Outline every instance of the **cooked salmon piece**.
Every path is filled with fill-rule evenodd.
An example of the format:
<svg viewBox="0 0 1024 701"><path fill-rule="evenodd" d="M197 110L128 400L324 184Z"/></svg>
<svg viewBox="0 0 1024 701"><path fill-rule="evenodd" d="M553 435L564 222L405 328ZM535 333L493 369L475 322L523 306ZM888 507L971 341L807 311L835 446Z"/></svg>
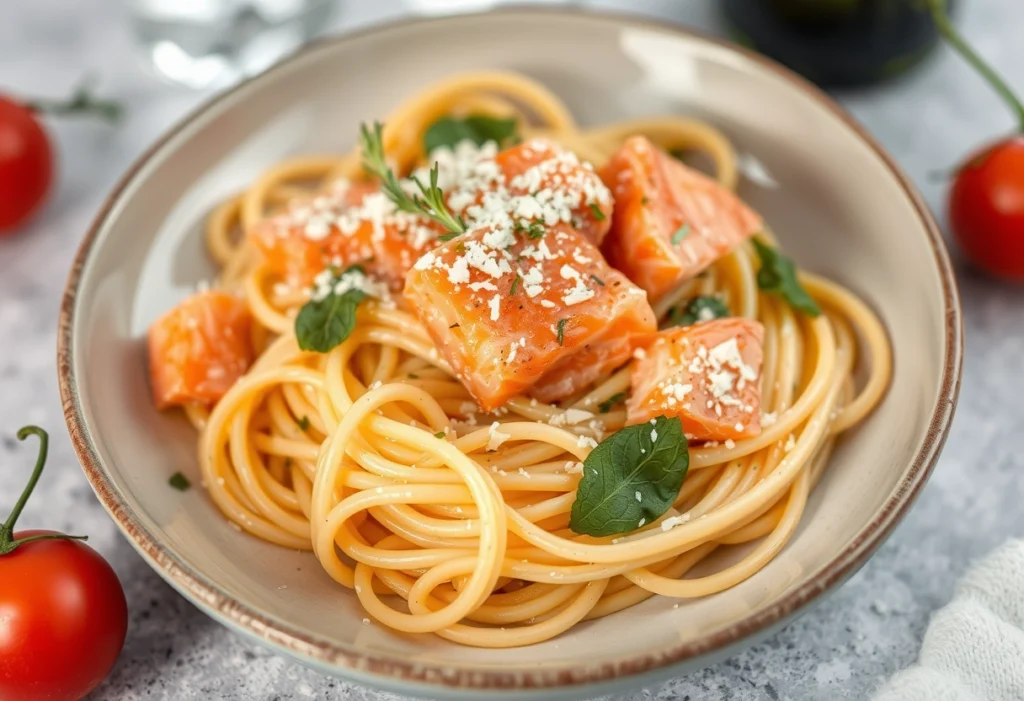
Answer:
<svg viewBox="0 0 1024 701"><path fill-rule="evenodd" d="M612 225L613 200L610 193L590 163L580 161L575 154L550 141L542 139L532 139L501 151L495 159L504 176L509 193L514 196L533 195L542 206L549 202L559 207L562 222L569 224L595 244L600 245ZM550 227L557 222L549 220L544 223ZM531 218L531 213L527 210L526 218Z"/></svg>
<svg viewBox="0 0 1024 701"><path fill-rule="evenodd" d="M331 189L307 201L294 203L286 212L259 223L249 233L250 239L272 272L294 287L309 287L317 275L331 265L343 269L359 263L370 273L385 280L395 290L401 289L405 275L421 254L433 247L442 228L427 217L397 210L375 183L339 181Z"/></svg>
<svg viewBox="0 0 1024 701"><path fill-rule="evenodd" d="M529 392L550 369L563 373L545 387L544 396L553 400L573 393L612 365L621 364L623 352L617 346L589 357L594 366L575 373L561 369L561 361L610 341L609 328L626 339L633 334L652 334L657 323L645 293L605 262L599 251L586 237L564 223L531 232L511 227L474 229L423 255L406 278L405 297L427 328L438 348L483 410L493 410L515 396Z"/></svg>
<svg viewBox="0 0 1024 701"><path fill-rule="evenodd" d="M656 339L633 364L632 387L627 403L627 424L639 424L659 416L678 417L687 436L697 440L719 441L757 436L760 432L760 404L763 327L758 321L742 318L722 318L658 332Z"/></svg>
<svg viewBox="0 0 1024 701"><path fill-rule="evenodd" d="M628 138L598 173L614 195L614 210L611 229L602 248L609 262L646 291L653 303L699 273L762 228L762 219L733 193L701 173L688 167L641 136Z"/></svg>
<svg viewBox="0 0 1024 701"><path fill-rule="evenodd" d="M531 396L544 403L552 403L574 395L591 385L601 377L626 364L636 349L650 342L654 330L648 326L645 316L624 310L625 314L614 310L608 320L596 327L592 339L575 353L560 360L545 373L530 392ZM631 306L635 304L634 297L624 297L622 303Z"/></svg>
<svg viewBox="0 0 1024 701"><path fill-rule="evenodd" d="M244 301L236 296L218 290L194 294L151 324L148 335L148 350L151 385L154 403L158 409L189 403L211 404L219 400L248 369L254 358L250 337L251 315Z"/></svg>

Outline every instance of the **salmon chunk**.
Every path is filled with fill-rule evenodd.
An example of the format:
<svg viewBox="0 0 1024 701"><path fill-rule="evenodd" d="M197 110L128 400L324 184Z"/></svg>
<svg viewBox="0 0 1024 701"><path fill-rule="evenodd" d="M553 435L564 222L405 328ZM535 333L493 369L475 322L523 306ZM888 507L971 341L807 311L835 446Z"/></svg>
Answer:
<svg viewBox="0 0 1024 701"><path fill-rule="evenodd" d="M211 404L219 400L248 369L254 356L250 338L251 317L245 301L233 295L216 290L193 295L153 323L149 330L148 339L149 366L154 403L158 409L189 403Z"/></svg>
<svg viewBox="0 0 1024 701"><path fill-rule="evenodd" d="M481 407L490 411L534 387L549 370L558 374L545 385L544 396L552 400L574 393L614 365L623 363L633 348L629 336L651 334L656 330L656 319L643 291L606 263L597 248L583 235L563 223L550 227L517 221L510 225L475 229L444 244L420 258L407 278L404 296L418 314L443 355ZM588 367L573 371L563 363L589 349ZM600 354L592 350L607 344Z"/></svg>
<svg viewBox="0 0 1024 701"><path fill-rule="evenodd" d="M541 205L550 202L560 207L562 223L568 223L594 243L599 246L612 225L613 200L610 193L590 163L580 161L575 154L552 142L540 139L533 139L501 151L495 159L504 176L504 181L511 195L516 196L533 195ZM550 226L555 221L545 221Z"/></svg>
<svg viewBox="0 0 1024 701"><path fill-rule="evenodd" d="M762 228L762 220L734 194L713 180L680 162L640 135L628 139L599 171L603 180L612 192L615 200L612 226L603 248L609 262L646 291L653 303L699 273Z"/></svg>
<svg viewBox="0 0 1024 701"><path fill-rule="evenodd" d="M319 273L331 265L341 269L359 263L371 274L383 279L395 290L401 289L405 275L419 257L435 244L441 228L427 217L399 210L373 183L343 181L308 201L295 203L284 213L259 223L249 233L250 239L272 272L294 287L301 288L309 287Z"/></svg>
<svg viewBox="0 0 1024 701"><path fill-rule="evenodd" d="M743 318L723 318L659 332L655 341L644 350L643 357L635 361L632 372L632 389L627 404L627 424L639 424L659 416L678 417L687 436L697 440L717 441L755 436L760 433L760 404L763 326L758 322Z"/></svg>

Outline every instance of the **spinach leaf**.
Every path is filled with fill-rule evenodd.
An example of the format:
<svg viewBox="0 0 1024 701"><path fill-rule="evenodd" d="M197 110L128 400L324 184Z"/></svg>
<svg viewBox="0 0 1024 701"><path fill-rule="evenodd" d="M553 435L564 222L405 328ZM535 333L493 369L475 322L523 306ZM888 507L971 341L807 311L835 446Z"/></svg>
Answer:
<svg viewBox="0 0 1024 701"><path fill-rule="evenodd" d="M689 461L687 442L679 419L660 416L655 421L627 427L613 434L593 449L584 462L583 476L578 486L570 517L570 527L574 532L594 536L604 536L628 533L656 520L670 508L677 497L688 469Z"/></svg>

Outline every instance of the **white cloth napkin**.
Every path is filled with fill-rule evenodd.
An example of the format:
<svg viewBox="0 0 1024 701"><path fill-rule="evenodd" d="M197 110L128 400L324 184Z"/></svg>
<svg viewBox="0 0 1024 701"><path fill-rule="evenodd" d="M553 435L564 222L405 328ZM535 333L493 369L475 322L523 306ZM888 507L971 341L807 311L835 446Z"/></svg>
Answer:
<svg viewBox="0 0 1024 701"><path fill-rule="evenodd" d="M934 615L926 631L917 664L897 674L874 696L874 701L1024 701L1024 540L1012 540L998 548L968 570L958 585L952 601Z"/></svg>

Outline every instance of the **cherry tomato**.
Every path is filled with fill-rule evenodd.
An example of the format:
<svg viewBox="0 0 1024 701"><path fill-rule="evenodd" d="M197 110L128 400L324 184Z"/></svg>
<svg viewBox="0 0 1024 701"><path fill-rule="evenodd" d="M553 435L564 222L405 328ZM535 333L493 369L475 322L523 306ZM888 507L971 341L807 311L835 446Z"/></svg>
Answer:
<svg viewBox="0 0 1024 701"><path fill-rule="evenodd" d="M958 172L949 196L949 215L953 232L960 247L970 260L984 270L1000 277L1016 281L1024 281L1024 136L1017 136L990 147L970 159Z"/></svg>
<svg viewBox="0 0 1024 701"><path fill-rule="evenodd" d="M40 440L39 457L28 484L7 520L0 525L0 701L78 701L95 688L111 670L123 646L127 628L127 608L124 593L116 574L101 556L82 542L84 537L68 536L50 531L14 531L14 525L39 478L45 463L48 440L46 432L36 427L24 427L18 434L19 440L35 434Z"/></svg>
<svg viewBox="0 0 1024 701"><path fill-rule="evenodd" d="M116 574L101 556L83 542L61 538L26 543L0 558L0 659L0 699L7 701L78 701L96 687L114 666L125 640L127 627L127 610L125 596ZM53 532L25 531L14 535L15 540Z"/></svg>
<svg viewBox="0 0 1024 701"><path fill-rule="evenodd" d="M0 236L11 233L33 215L42 204L49 190L53 174L53 156L48 136L30 108L4 97L0 97Z"/></svg>

